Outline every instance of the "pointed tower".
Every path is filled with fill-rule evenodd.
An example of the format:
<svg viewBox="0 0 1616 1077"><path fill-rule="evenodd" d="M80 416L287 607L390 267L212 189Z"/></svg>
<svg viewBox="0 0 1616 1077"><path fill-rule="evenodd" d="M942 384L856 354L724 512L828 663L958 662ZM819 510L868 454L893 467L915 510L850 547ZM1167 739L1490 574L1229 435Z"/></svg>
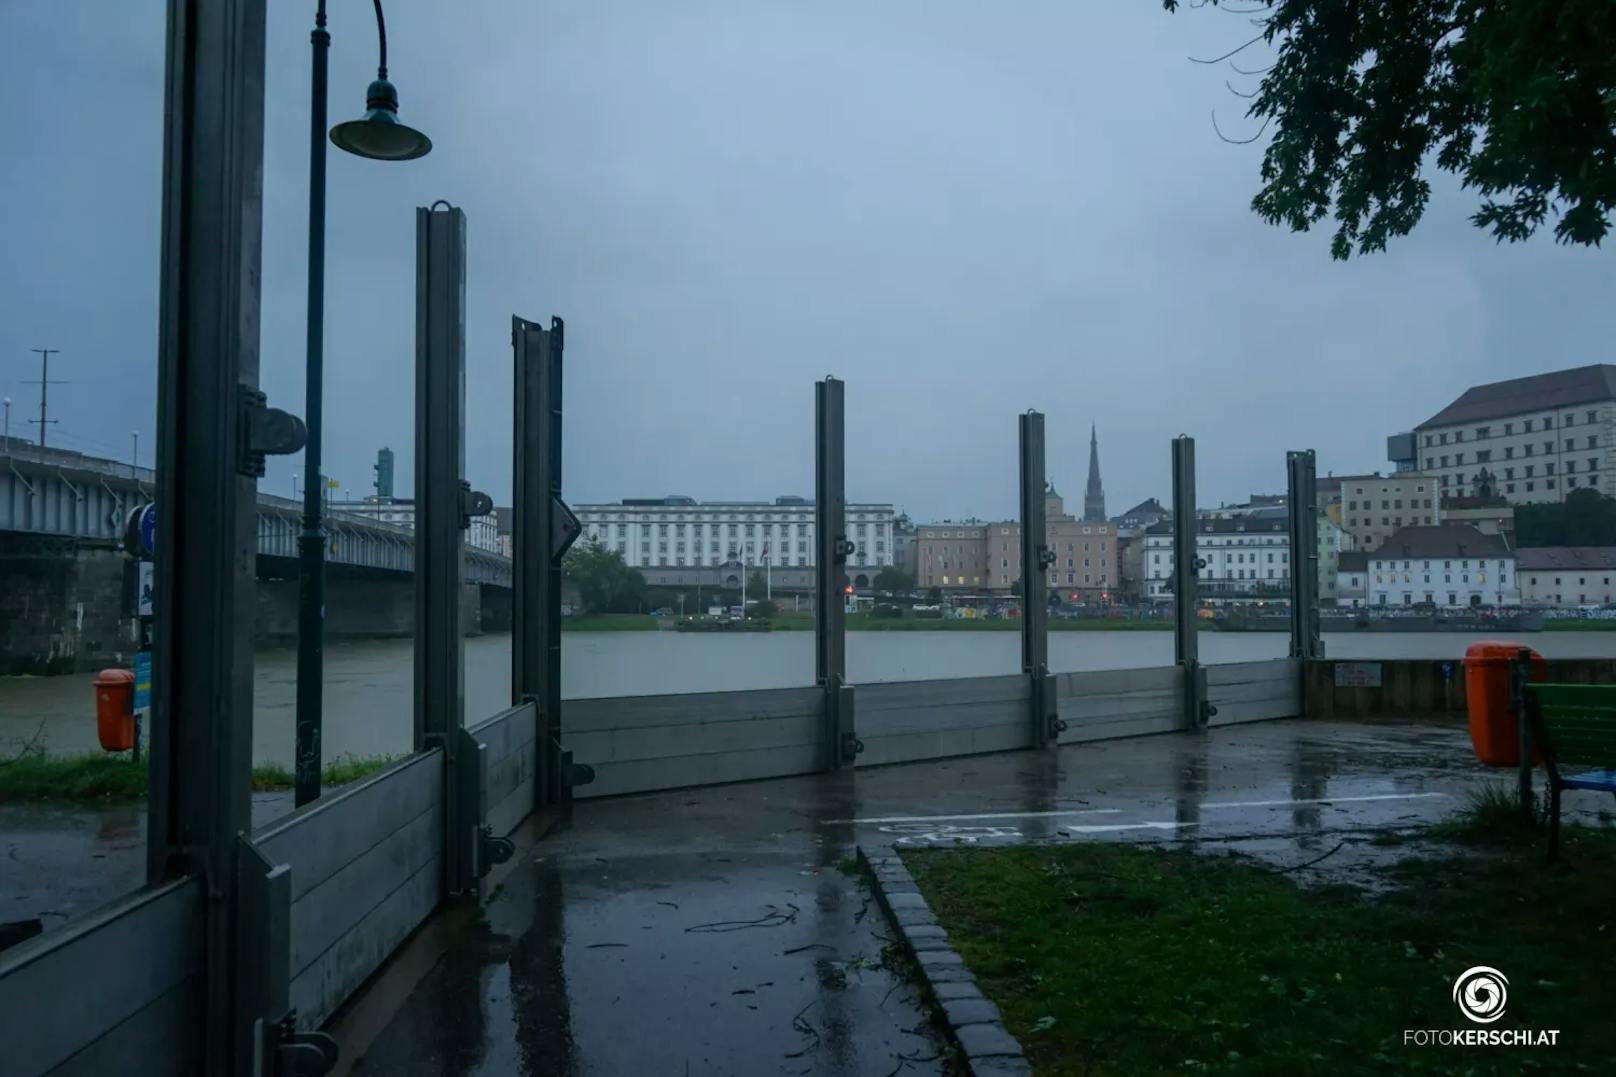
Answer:
<svg viewBox="0 0 1616 1077"><path fill-rule="evenodd" d="M1095 427L1091 423L1091 439L1087 483L1085 492L1083 522L1097 523L1106 521L1105 502L1098 458L1097 435Z"/></svg>

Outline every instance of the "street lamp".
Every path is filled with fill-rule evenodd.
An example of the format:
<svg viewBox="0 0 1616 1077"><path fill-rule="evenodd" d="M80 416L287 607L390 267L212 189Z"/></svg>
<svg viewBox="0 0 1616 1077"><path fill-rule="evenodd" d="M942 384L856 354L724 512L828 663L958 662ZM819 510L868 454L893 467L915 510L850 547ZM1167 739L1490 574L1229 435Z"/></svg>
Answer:
<svg viewBox="0 0 1616 1077"><path fill-rule="evenodd" d="M299 541L300 578L295 749L295 804L300 806L320 796L323 663L322 643L325 596L321 499L325 490L321 475L324 276L328 35L325 0L318 0L312 42L312 79L310 139L309 258L308 276L305 475L303 485L303 518ZM328 136L336 146L355 155L378 160L410 160L429 153L432 143L424 134L397 121L398 93L387 78L385 21L380 0L373 0L378 31L379 59L377 78L368 87L365 116L333 127Z"/></svg>

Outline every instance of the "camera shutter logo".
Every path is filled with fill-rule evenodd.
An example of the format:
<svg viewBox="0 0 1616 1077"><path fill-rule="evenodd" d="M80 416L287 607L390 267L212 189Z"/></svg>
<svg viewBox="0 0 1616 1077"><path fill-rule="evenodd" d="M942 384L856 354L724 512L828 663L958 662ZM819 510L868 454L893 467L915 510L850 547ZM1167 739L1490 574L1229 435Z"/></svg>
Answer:
<svg viewBox="0 0 1616 1077"><path fill-rule="evenodd" d="M1478 1024L1490 1024L1503 1016L1507 1000L1507 977L1496 969L1486 966L1476 966L1466 970L1456 979L1453 989L1453 999L1465 1017Z"/></svg>

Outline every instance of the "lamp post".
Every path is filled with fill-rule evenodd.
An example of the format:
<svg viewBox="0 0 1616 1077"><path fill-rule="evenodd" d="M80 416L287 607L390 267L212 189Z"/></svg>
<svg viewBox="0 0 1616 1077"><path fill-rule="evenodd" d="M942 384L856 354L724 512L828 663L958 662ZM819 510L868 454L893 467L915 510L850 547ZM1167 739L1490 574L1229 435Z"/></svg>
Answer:
<svg viewBox="0 0 1616 1077"><path fill-rule="evenodd" d="M302 527L299 538L300 577L295 752L295 804L300 806L319 796L321 763L325 538L323 534L321 504L325 486L321 476L324 276L328 35L325 0L318 0L312 44L312 85L310 127L310 169L306 403L307 442L305 447ZM378 77L368 86L365 116L332 127L328 137L340 149L369 159L394 161L420 158L432 149L429 138L397 120L397 92L387 78L385 21L380 0L374 0L379 46Z"/></svg>

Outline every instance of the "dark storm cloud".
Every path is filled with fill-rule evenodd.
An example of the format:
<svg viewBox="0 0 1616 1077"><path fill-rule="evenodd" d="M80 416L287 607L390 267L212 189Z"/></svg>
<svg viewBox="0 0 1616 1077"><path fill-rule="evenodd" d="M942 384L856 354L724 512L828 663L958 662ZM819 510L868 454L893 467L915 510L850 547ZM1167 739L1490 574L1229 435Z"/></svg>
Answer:
<svg viewBox="0 0 1616 1077"><path fill-rule="evenodd" d="M1424 226L1390 254L1341 265L1328 260L1325 235L1293 236L1260 223L1248 210L1261 149L1218 142L1208 112L1237 132L1242 123L1221 71L1186 62L1241 41L1242 21L1207 11L1166 16L1155 3L603 4L471 3L453 6L396 0L388 5L391 66L405 117L435 139L430 157L401 166L330 155L326 451L330 474L360 494L376 447L392 445L409 488L413 379L413 208L446 197L469 214L468 459L473 482L505 501L509 487L509 315L568 318L567 487L573 501L674 492L717 498L811 491L811 382L829 372L848 380L849 494L897 502L919 518L1014 512L1015 414L1035 406L1049 415L1050 473L1069 496L1081 493L1090 420L1097 421L1111 511L1168 490L1167 438L1198 435L1203 502L1281 487L1284 449L1315 446L1323 472L1384 467L1384 436L1427 417L1472 382L1609 359L1615 321L1605 255L1535 243L1501 249L1463 221L1472 203L1441 183ZM123 457L130 429L152 430L163 27L159 4L22 2L0 9L0 99L8 247L0 278L0 392L13 397L13 434L35 403L33 346L62 347L54 412L63 444ZM264 386L278 405L302 411L309 3L271 3L265 190ZM369 4L332 0L332 120L358 113L375 58ZM289 494L293 463L277 462L265 487Z"/></svg>

